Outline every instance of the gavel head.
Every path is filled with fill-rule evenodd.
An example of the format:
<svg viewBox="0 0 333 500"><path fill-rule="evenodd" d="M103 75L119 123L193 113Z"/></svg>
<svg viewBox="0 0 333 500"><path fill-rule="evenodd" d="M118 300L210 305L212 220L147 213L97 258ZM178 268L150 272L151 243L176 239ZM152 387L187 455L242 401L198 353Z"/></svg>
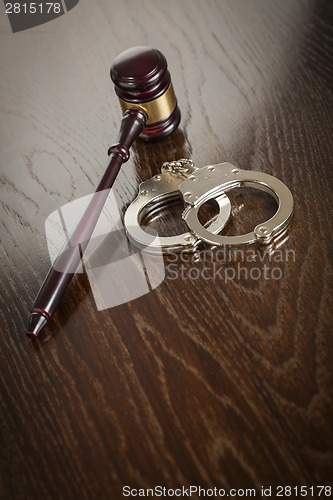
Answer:
<svg viewBox="0 0 333 500"><path fill-rule="evenodd" d="M180 121L180 114L173 88L165 57L160 51L147 47L139 46L127 50L123 52L115 59L110 72L112 81L114 82L116 94L118 95L123 112L129 109L141 109L147 116L147 121L143 130L140 136L141 139L146 140L163 137L168 135L174 131L178 126Z"/></svg>

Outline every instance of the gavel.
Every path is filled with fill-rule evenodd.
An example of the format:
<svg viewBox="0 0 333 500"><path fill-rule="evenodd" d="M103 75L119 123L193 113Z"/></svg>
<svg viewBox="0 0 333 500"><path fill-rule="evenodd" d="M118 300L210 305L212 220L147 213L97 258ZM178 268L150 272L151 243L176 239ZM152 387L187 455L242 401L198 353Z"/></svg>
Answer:
<svg viewBox="0 0 333 500"><path fill-rule="evenodd" d="M147 141L164 137L170 134L178 127L180 120L180 113L164 55L158 50L142 46L129 49L121 53L115 60L111 68L110 74L124 114L121 124L117 143L111 146L108 151L110 161L96 189L95 193L78 224L67 240L63 248L55 260L39 292L32 309L26 334L30 338L36 338L41 331L52 317L61 299L68 287L75 273L94 230L110 190L123 163L128 161L130 155L129 150L136 139L140 138Z"/></svg>

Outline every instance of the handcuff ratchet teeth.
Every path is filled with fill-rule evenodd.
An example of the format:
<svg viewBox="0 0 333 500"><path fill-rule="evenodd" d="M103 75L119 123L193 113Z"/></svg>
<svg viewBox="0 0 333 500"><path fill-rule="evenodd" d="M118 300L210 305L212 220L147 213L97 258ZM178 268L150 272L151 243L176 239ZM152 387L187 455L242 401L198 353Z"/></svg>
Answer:
<svg viewBox="0 0 333 500"><path fill-rule="evenodd" d="M163 163L161 173L140 184L137 198L130 204L125 213L124 222L126 233L130 241L139 247L150 253L190 252L194 251L200 242L199 238L189 231L184 233L173 236L157 236L150 234L141 227L141 223L144 217L157 208L165 203L180 196L179 186L188 176L196 173L199 169L195 166L191 160L184 159L176 161ZM223 193L215 197L219 207L219 213L207 225L207 231L217 233L221 231L229 218L231 211L230 199Z"/></svg>

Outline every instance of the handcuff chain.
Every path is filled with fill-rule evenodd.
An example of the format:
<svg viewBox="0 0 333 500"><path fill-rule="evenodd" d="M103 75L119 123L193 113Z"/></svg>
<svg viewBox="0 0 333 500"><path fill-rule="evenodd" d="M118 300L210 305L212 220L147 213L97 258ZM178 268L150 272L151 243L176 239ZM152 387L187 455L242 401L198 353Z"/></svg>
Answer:
<svg viewBox="0 0 333 500"><path fill-rule="evenodd" d="M194 165L194 163L191 159L187 159L183 158L183 159L163 163L161 170L162 173L167 172L173 173L182 177L187 178L188 175L192 174L192 172L197 169Z"/></svg>

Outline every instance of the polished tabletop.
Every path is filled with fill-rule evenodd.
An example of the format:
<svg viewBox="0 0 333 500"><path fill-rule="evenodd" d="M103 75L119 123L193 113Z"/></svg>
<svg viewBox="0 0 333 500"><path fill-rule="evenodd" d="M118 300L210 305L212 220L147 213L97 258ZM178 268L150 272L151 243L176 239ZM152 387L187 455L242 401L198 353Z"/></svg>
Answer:
<svg viewBox="0 0 333 500"><path fill-rule="evenodd" d="M328 494L333 485L332 378L333 341L332 295L333 61L333 12L330 0L241 0L229 1L81 0L71 11L47 23L13 34L3 5L0 10L1 66L0 102L1 122L1 255L0 499L116 499L160 486L170 490L189 486L237 492L239 499L246 490L272 488L272 498L293 488L293 493ZM159 173L162 163L189 157L198 168L227 161L241 169L272 174L288 186L294 198L294 215L288 231L268 248L253 245L237 255L199 252L196 256L163 257L164 276L143 293L118 304L99 305L89 271L77 273L55 315L37 341L30 341L24 336L31 305L50 267L52 246L47 230L50 216L68 204L91 194L107 164L107 149L117 138L122 113L108 73L113 60L122 50L139 45L155 47L166 56L182 117L179 129L166 138L153 142L137 141L112 190L121 216L137 194L139 183ZM223 234L242 234L273 215L277 204L270 195L249 187L230 191L232 214ZM147 216L143 223L167 236L184 230L181 199ZM116 263L108 276L116 298L123 288L122 276ZM208 220L216 209L213 205L200 215ZM200 498L194 487L191 498Z"/></svg>

